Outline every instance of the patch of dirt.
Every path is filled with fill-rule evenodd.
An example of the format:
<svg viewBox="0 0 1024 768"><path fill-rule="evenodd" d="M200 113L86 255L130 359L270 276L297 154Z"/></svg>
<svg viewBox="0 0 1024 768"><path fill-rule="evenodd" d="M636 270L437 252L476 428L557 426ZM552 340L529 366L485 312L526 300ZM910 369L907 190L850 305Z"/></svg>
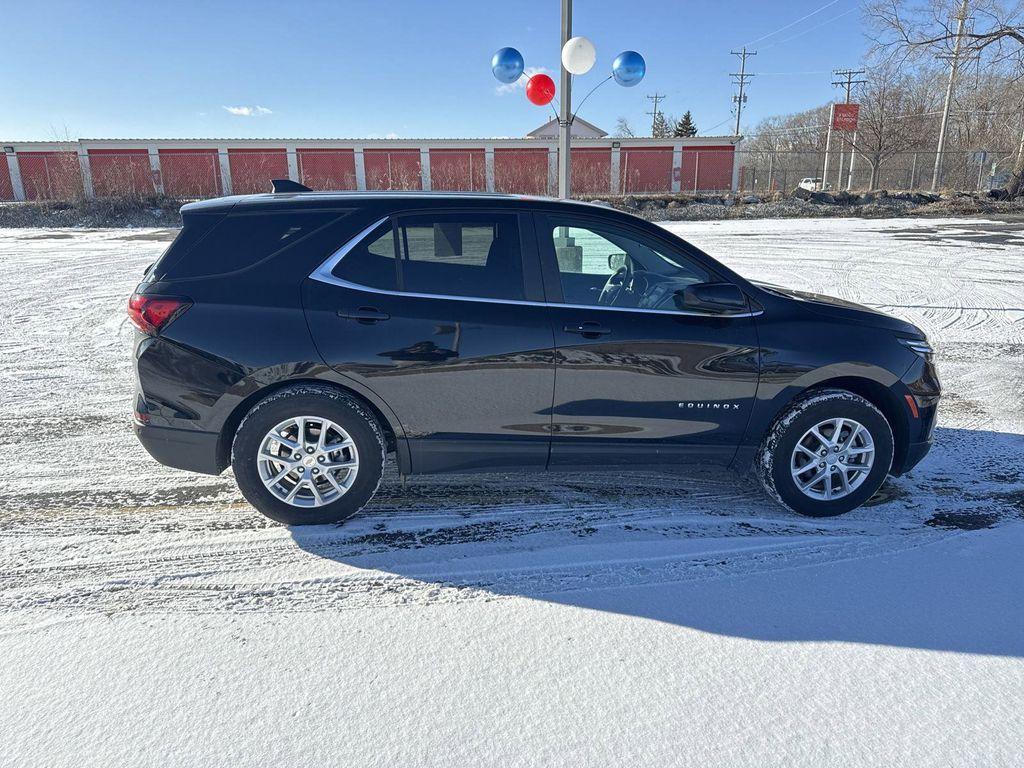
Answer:
<svg viewBox="0 0 1024 768"><path fill-rule="evenodd" d="M950 512L938 512L925 522L925 525L938 528L969 531L993 528L999 519L999 515L995 513L988 513L978 512L972 513Z"/></svg>

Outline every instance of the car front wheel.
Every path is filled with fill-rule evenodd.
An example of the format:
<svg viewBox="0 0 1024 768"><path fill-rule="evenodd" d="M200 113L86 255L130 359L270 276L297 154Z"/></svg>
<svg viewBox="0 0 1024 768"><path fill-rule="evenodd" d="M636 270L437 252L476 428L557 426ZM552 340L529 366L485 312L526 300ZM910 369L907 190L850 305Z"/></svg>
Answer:
<svg viewBox="0 0 1024 768"><path fill-rule="evenodd" d="M385 454L385 441L376 419L356 400L335 388L313 385L298 385L275 392L256 404L239 425L232 447L232 466L240 491L255 508L273 520L290 525L339 523L358 512L376 492L382 476Z"/></svg>
<svg viewBox="0 0 1024 768"><path fill-rule="evenodd" d="M858 507L874 495L885 479L891 467L894 451L892 430L884 415L865 398L846 390L825 389L812 392L792 404L775 422L767 434L756 459L755 468L763 485L771 496L790 509L804 515L820 517L839 515Z"/></svg>

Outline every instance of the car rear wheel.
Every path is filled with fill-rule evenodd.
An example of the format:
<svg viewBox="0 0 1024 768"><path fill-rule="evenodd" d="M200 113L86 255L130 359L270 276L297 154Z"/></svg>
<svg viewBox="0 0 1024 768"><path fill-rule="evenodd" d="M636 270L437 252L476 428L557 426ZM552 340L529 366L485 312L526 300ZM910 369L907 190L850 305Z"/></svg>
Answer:
<svg viewBox="0 0 1024 768"><path fill-rule="evenodd" d="M828 389L813 392L794 403L776 420L763 442L755 464L756 471L769 494L785 506L803 515L822 517L843 514L861 505L878 490L891 468L894 446L891 428L883 414L865 398L845 390Z"/></svg>
<svg viewBox="0 0 1024 768"><path fill-rule="evenodd" d="M356 400L335 388L313 385L296 385L276 392L256 404L239 425L232 447L232 467L241 492L256 509L276 521L290 525L324 524L341 522L359 511L375 493L381 480L385 455L385 441L376 419Z"/></svg>

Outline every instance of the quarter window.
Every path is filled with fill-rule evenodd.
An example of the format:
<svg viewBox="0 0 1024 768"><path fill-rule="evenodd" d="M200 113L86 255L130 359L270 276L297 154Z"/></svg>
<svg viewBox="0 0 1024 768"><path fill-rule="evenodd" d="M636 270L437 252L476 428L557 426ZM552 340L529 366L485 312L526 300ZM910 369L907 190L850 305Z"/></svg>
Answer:
<svg viewBox="0 0 1024 768"><path fill-rule="evenodd" d="M333 271L335 276L351 282L383 290L397 290L398 285L395 241L392 224L388 220L343 257Z"/></svg>

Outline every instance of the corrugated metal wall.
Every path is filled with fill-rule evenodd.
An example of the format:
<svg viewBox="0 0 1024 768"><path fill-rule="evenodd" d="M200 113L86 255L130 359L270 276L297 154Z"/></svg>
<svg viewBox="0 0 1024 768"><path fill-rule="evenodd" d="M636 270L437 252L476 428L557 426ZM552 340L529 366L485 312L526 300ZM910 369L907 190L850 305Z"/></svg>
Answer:
<svg viewBox="0 0 1024 768"><path fill-rule="evenodd" d="M80 161L77 153L58 151L19 152L17 154L19 171L26 199L31 200L53 199L72 200L80 198L83 193Z"/></svg>
<svg viewBox="0 0 1024 768"><path fill-rule="evenodd" d="M549 152L547 148L531 149L517 149L495 148L494 155L495 192L544 195L548 192L549 165L548 160Z"/></svg>
<svg viewBox="0 0 1024 768"><path fill-rule="evenodd" d="M300 183L314 190L357 190L355 154L353 149L298 148L297 157Z"/></svg>
<svg viewBox="0 0 1024 768"><path fill-rule="evenodd" d="M422 169L419 149L365 149L363 153L366 185L367 190L413 190L422 189Z"/></svg>
<svg viewBox="0 0 1024 768"><path fill-rule="evenodd" d="M0 155L0 201L11 201L15 200L13 185L7 160L6 155Z"/></svg>
<svg viewBox="0 0 1024 768"><path fill-rule="evenodd" d="M269 180L279 178L288 178L288 162L286 148L272 148L259 150L243 149L229 149L228 154L233 194L249 194L269 192Z"/></svg>
<svg viewBox="0 0 1024 768"><path fill-rule="evenodd" d="M475 150L432 148L429 150L431 189L445 191L486 191L486 157L483 148Z"/></svg>
<svg viewBox="0 0 1024 768"><path fill-rule="evenodd" d="M672 158L673 150L671 146L663 147L623 148L620 152L620 185L624 193L653 192L663 192L672 188Z"/></svg>
<svg viewBox="0 0 1024 768"><path fill-rule="evenodd" d="M199 148L195 149L160 149L159 154L162 180L165 194L177 197L191 198L212 197L223 194L223 190L218 153L216 149Z"/></svg>
<svg viewBox="0 0 1024 768"><path fill-rule="evenodd" d="M148 153L146 149L126 150L100 149L90 149L88 155L94 191L97 196L114 196L118 194L153 195L156 189Z"/></svg>

